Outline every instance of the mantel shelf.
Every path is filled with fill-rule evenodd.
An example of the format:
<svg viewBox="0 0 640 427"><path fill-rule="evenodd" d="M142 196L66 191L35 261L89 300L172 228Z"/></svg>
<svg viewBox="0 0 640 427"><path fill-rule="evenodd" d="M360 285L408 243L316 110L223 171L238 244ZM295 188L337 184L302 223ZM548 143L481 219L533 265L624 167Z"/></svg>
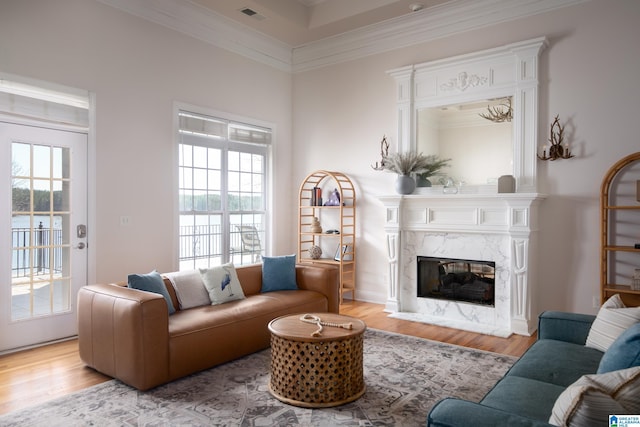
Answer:
<svg viewBox="0 0 640 427"><path fill-rule="evenodd" d="M392 195L384 195L377 197L381 200L399 200L403 199L408 200L418 200L422 199L459 201L464 200L514 200L525 199L534 200L547 198L547 195L542 193L468 193L446 194L433 192L435 193L430 193L403 195L394 194Z"/></svg>

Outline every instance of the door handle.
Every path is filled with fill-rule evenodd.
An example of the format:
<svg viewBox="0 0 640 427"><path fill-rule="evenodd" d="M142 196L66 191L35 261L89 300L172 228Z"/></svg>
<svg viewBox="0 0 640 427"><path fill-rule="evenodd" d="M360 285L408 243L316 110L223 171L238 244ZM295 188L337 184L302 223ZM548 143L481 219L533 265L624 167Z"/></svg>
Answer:
<svg viewBox="0 0 640 427"><path fill-rule="evenodd" d="M87 246L86 245L84 242L79 242L77 246L74 247L74 248L82 250L83 249Z"/></svg>

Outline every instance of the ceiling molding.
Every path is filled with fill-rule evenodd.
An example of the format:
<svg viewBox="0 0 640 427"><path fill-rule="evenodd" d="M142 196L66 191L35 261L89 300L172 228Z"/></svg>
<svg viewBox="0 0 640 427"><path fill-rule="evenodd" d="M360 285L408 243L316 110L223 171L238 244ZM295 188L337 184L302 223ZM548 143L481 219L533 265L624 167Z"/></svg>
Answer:
<svg viewBox="0 0 640 427"><path fill-rule="evenodd" d="M287 72L292 72L292 47L253 29L230 19L209 9L186 0L96 0L100 2L141 18L151 21L218 47L238 54Z"/></svg>
<svg viewBox="0 0 640 427"><path fill-rule="evenodd" d="M418 44L464 32L534 15L585 2L590 0L460 0L425 9L419 12L406 15L305 45L294 48L293 55L293 72L301 72Z"/></svg>
<svg viewBox="0 0 640 427"><path fill-rule="evenodd" d="M293 47L228 18L211 10L186 0L96 0L105 4L172 29L200 40L287 72L297 73L389 51L516 19L522 18L585 2L590 0L457 0L334 36L300 46Z"/></svg>

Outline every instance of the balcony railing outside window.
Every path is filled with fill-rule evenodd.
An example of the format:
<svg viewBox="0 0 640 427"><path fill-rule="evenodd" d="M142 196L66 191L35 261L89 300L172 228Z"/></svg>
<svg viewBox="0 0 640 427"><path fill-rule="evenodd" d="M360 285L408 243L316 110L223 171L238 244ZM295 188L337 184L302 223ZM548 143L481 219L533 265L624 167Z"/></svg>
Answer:
<svg viewBox="0 0 640 427"><path fill-rule="evenodd" d="M12 228L12 245L13 249L12 264L12 277L14 278L42 274L62 274L62 229L44 228L41 222L37 228Z"/></svg>
<svg viewBox="0 0 640 427"><path fill-rule="evenodd" d="M205 268L222 264L226 252L230 261L237 265L259 262L260 256L264 253L260 242L264 241L264 231L260 223L250 225L242 225L253 229L258 242L251 245L247 244L246 237L243 241L243 232L239 226L234 227L229 234L229 250L225 251L223 240L222 227L217 225L180 226L180 269Z"/></svg>

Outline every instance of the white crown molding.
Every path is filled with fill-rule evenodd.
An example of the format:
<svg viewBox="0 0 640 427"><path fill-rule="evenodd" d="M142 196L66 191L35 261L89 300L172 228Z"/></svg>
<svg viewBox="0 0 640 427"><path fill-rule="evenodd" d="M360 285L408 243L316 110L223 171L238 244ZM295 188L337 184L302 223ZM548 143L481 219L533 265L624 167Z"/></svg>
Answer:
<svg viewBox="0 0 640 427"><path fill-rule="evenodd" d="M139 17L167 27L200 40L287 72L292 72L292 47L286 44L194 3L187 0L96 0L102 3Z"/></svg>
<svg viewBox="0 0 640 427"><path fill-rule="evenodd" d="M293 47L194 3L188 0L96 0L105 4L172 29L224 49L287 72L301 72L393 50L496 24L526 17L585 2L590 0L457 0L410 14L300 46Z"/></svg>
<svg viewBox="0 0 640 427"><path fill-rule="evenodd" d="M585 2L590 0L460 0L447 3L356 30L294 48L293 57L293 72L301 72L393 50L496 24L526 17Z"/></svg>

